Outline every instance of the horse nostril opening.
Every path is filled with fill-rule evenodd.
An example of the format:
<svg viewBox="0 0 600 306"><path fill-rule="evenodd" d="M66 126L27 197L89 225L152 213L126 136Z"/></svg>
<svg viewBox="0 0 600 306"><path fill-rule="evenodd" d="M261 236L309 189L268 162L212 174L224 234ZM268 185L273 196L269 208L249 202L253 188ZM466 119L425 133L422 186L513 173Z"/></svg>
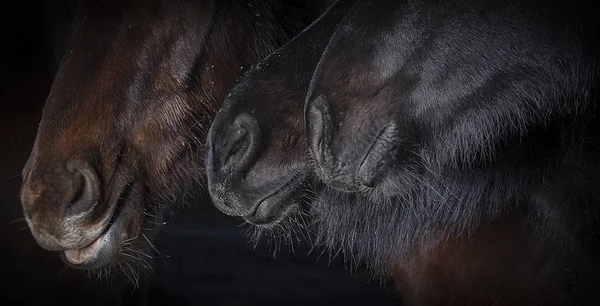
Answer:
<svg viewBox="0 0 600 306"><path fill-rule="evenodd" d="M334 161L332 150L333 131L331 114L329 105L322 95L314 99L309 100L305 112L305 116L307 132L311 153L317 164L321 168L332 165Z"/></svg>
<svg viewBox="0 0 600 306"><path fill-rule="evenodd" d="M221 142L222 154L221 154L223 162L221 168L223 172L238 174L246 171L257 156L259 150L260 134L260 129L256 120L248 115L242 114L236 118L234 122L223 137L220 138Z"/></svg>
<svg viewBox="0 0 600 306"><path fill-rule="evenodd" d="M66 201L67 208L71 208L76 203L83 197L85 197L85 188L86 188L85 184L84 179L80 173L75 173L74 176L73 183L73 187L70 198L67 198L67 203Z"/></svg>
<svg viewBox="0 0 600 306"><path fill-rule="evenodd" d="M70 194L65 197L65 215L68 216L84 214L92 210L99 201L100 193L100 182L96 172L88 163L71 161L67 165L67 169L73 176L73 183Z"/></svg>
<svg viewBox="0 0 600 306"><path fill-rule="evenodd" d="M240 160L240 155L241 155L248 150L249 142L248 136L248 132L245 128L241 128L233 131L232 136L231 143L227 151L224 156L224 168L228 168L232 167L232 164Z"/></svg>

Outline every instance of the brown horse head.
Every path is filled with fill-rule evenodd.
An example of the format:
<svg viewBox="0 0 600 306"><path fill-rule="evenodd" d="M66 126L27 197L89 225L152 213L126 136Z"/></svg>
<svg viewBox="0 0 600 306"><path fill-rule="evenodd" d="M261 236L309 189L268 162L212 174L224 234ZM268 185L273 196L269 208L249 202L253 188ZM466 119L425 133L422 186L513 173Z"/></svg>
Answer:
<svg viewBox="0 0 600 306"><path fill-rule="evenodd" d="M33 149L24 170L21 197L25 218L38 244L47 250L62 251L66 262L74 267L94 268L126 258L120 255L148 240L144 229L160 220L160 212L199 188L203 179L203 136L226 93L244 71L290 39L315 18L324 6L324 1L262 1L254 3L241 1L112 0L108 1L82 1L78 3L69 44L49 94Z"/></svg>
<svg viewBox="0 0 600 306"><path fill-rule="evenodd" d="M278 50L245 76L227 98L212 125L208 138L207 172L209 189L214 203L221 211L229 215L242 217L253 225L272 225L284 220L297 211L305 195L302 191L311 176L310 162L308 158L302 113L306 93L313 73L332 33L352 1L339 1L308 28L290 42Z"/></svg>

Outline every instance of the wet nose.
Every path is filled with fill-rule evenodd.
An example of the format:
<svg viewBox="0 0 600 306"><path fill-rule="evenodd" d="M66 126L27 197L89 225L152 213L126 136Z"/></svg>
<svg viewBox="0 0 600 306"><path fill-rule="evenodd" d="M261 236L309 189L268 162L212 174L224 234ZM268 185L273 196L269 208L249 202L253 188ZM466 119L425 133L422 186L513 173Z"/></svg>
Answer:
<svg viewBox="0 0 600 306"><path fill-rule="evenodd" d="M261 130L256 119L247 114L240 114L231 123L227 124L227 121L217 118L216 122L222 127L220 128L211 130L211 136L208 147L209 153L207 160L207 169L209 188L214 204L223 212L230 215L243 215L245 210L243 203L240 199L235 200L235 193L232 192L232 185L242 180L245 174L257 158L260 150Z"/></svg>
<svg viewBox="0 0 600 306"><path fill-rule="evenodd" d="M69 161L63 169L34 169L27 174L21 190L21 201L26 219L35 238L42 247L51 250L58 250L70 248L84 238L73 235L73 231L89 220L100 197L100 181L96 172L87 162L79 161Z"/></svg>

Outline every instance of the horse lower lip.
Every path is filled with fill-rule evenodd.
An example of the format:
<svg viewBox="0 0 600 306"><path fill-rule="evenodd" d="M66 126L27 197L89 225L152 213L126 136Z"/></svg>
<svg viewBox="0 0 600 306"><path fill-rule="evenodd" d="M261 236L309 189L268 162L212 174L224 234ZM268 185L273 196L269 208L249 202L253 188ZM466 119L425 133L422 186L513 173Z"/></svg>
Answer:
<svg viewBox="0 0 600 306"><path fill-rule="evenodd" d="M90 244L84 248L72 250L68 250L64 251L65 257L71 264L79 265L84 263L95 255L98 251L105 236L104 234L97 238Z"/></svg>

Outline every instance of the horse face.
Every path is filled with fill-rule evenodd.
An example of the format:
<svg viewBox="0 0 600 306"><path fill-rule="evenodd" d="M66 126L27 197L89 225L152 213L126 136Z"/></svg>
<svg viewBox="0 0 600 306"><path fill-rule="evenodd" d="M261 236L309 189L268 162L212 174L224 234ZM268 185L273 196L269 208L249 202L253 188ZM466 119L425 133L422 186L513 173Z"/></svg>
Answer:
<svg viewBox="0 0 600 306"><path fill-rule="evenodd" d="M141 5L133 1L86 1L79 4L73 26L71 38L48 97L32 152L24 170L21 197L25 216L32 233L39 245L48 250L63 251L64 258L72 266L90 268L102 266L118 257L124 245L143 235L141 229L147 220L156 217L157 207L148 206L154 188L173 188L165 179L173 175L173 169L180 169L191 160L187 155L193 142L193 134L184 132L200 114L188 92L189 77L206 34L213 5L208 1L198 5L165 1L152 1Z"/></svg>
<svg viewBox="0 0 600 306"><path fill-rule="evenodd" d="M201 187L203 179L203 135L229 89L246 69L286 42L318 14L309 3L299 9L273 1L250 6L240 2L156 0L142 3L132 1L84 1L80 3L74 23L71 40L50 92L31 155L23 173L21 196L25 217L38 244L48 250L63 251L63 259L72 266L80 268L95 268L131 257L119 255L147 240L145 228L157 223L162 211Z"/></svg>
<svg viewBox="0 0 600 306"><path fill-rule="evenodd" d="M563 190L579 188L562 183L561 188L549 188L548 182L564 175L589 175L592 171L572 168L565 174L556 165L571 163L570 158L583 159L580 141L594 133L594 124L587 124L595 112L574 112L568 108L584 109L594 95L596 72L595 56L584 47L595 47L595 18L577 18L587 8L568 6L570 14L563 14L560 2L542 6L534 1L512 3L519 9L507 10L501 3L464 1L434 5L426 1L365 1L355 4L347 15L332 31L317 60L312 61L294 53L293 45L305 42L304 50L320 47L320 43L307 44L310 35L316 43L325 35L306 31L245 78L229 98L210 131L208 164L209 188L214 201L222 211L253 221L257 215L269 215L266 224L278 223L286 214L286 204L271 204L273 198L292 203L287 191L296 173L314 172L328 186L311 205L320 234L326 236L334 247L341 245L387 264L403 255L422 240L441 241L507 214L519 220L528 218L511 210L516 200L542 215ZM283 136L302 140L298 132L298 118L289 125L290 117L301 118L301 114L291 111L298 102L285 97L302 97L290 79L301 76L304 70L313 70L304 109L307 141L283 142ZM288 88L283 94L274 94L272 88L282 88ZM314 161L301 154L308 147ZM299 71L290 57L305 65ZM549 191L541 200L539 190ZM290 104L285 109L276 103Z"/></svg>
<svg viewBox="0 0 600 306"><path fill-rule="evenodd" d="M579 109L585 106L592 89L595 60L588 52L595 48L593 20L585 10L593 11L594 3L583 0L567 8L571 14L560 14L561 4L557 1L540 8L535 2L510 3L516 7L506 11L498 2L484 2L459 1L456 5L385 1L376 4L365 2L359 10L370 13L359 14L336 31L314 74L307 98L305 113L310 152L314 158L316 175L330 187L347 192L366 192L375 199L410 198L423 189L435 194L443 202L461 195L447 193L451 185L470 170L503 172L507 177L531 167L540 167L543 160L556 160L564 157L556 154L570 144L557 142L561 133L572 128L561 126L569 120L589 120L582 117L573 118L568 108ZM571 50L560 46L572 45Z"/></svg>
<svg viewBox="0 0 600 306"><path fill-rule="evenodd" d="M248 222L259 225L273 225L296 212L306 194L303 190L310 178L310 162L307 150L302 111L306 93L314 71L331 35L352 1L339 1L303 32L266 59L244 77L227 98L211 127L208 138L207 172L209 189L214 204L223 212L230 215L243 217Z"/></svg>

